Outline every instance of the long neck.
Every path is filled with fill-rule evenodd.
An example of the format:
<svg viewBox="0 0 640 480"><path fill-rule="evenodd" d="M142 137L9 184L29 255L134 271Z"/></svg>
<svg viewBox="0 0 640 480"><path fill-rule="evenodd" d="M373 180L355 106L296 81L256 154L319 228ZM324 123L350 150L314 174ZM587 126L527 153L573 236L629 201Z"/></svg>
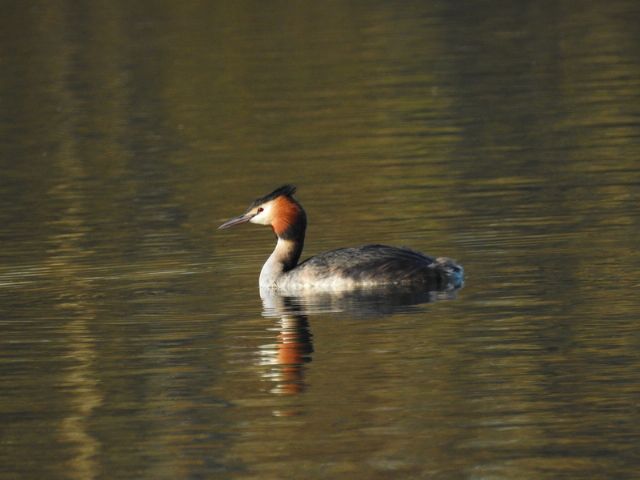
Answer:
<svg viewBox="0 0 640 480"><path fill-rule="evenodd" d="M277 230L274 228L277 238L276 247L268 259L263 266L260 276L260 287L271 287L276 285L278 280L282 275L296 267L297 264L303 250L306 226L306 216L304 211L301 206L294 221L287 222L287 228Z"/></svg>

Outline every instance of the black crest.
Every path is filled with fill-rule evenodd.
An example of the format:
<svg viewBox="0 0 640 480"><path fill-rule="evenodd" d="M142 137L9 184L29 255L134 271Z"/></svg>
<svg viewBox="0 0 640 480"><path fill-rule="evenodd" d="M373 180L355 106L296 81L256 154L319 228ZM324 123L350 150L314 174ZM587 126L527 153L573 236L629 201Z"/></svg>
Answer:
<svg viewBox="0 0 640 480"><path fill-rule="evenodd" d="M287 196L291 197L295 193L296 189L295 185L288 184L278 188L269 194L263 197L256 199L252 204L250 208L260 205L276 198L280 196Z"/></svg>

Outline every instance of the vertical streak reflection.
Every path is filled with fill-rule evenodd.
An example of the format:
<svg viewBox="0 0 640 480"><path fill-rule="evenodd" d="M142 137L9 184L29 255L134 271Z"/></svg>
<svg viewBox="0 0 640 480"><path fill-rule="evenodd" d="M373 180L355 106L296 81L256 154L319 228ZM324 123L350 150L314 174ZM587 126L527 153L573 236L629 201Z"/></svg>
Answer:
<svg viewBox="0 0 640 480"><path fill-rule="evenodd" d="M83 218L86 214L82 196L74 189L74 185L82 175L82 166L73 155L63 149L58 160L59 167L65 174L64 179L49 191L50 196L62 207L59 218L51 225L54 231L49 238L50 249L45 265L58 285L57 301L53 307L61 312L55 317L62 319L60 327L72 364L62 372L60 381L65 391L69 392L67 399L69 412L60 425L60 437L66 443L73 445L74 454L69 463L69 478L90 479L97 477L96 457L100 449L100 443L89 431L89 423L93 410L103 403L103 397L99 388L94 367L97 354L95 340L90 327L96 316L96 311L89 298L96 288L92 281L82 277L82 269L94 252L83 247L82 243L86 236L88 229Z"/></svg>

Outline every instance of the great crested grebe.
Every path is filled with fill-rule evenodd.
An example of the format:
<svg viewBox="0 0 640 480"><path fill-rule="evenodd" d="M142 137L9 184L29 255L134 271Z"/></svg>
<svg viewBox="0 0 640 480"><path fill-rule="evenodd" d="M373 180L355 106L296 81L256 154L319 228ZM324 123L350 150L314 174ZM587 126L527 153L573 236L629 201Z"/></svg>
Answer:
<svg viewBox="0 0 640 480"><path fill-rule="evenodd" d="M337 249L314 256L298 264L303 248L307 222L305 210L293 196L297 187L292 185L285 185L254 201L245 213L222 224L217 228L224 229L248 222L270 226L277 237L276 247L261 270L259 284L261 289L275 289L281 291L316 290L346 290L370 287L400 285L423 286L427 289L452 289L463 285L463 268L450 259L443 257L434 258L407 248L373 244L358 247Z"/></svg>

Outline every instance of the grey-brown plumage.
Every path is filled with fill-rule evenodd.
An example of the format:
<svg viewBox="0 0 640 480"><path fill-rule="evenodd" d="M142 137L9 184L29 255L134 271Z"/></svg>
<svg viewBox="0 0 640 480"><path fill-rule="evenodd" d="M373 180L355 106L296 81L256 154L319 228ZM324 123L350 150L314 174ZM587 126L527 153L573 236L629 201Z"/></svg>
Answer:
<svg viewBox="0 0 640 480"><path fill-rule="evenodd" d="M434 258L408 248L376 244L371 244L358 247L344 248L326 252L309 258L293 269L302 276L315 276L319 279L323 278L338 277L363 285L380 284L392 285L418 283L430 284L434 286L441 286L451 283L453 287L461 283L462 269L451 260L446 258Z"/></svg>

